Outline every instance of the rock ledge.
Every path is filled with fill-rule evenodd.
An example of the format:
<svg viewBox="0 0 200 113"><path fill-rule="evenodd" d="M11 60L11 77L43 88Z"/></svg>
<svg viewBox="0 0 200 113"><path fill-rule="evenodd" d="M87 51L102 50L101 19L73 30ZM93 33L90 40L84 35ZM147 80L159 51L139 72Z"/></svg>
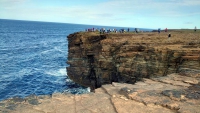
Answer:
<svg viewBox="0 0 200 113"><path fill-rule="evenodd" d="M112 84L102 85L102 87L95 90L95 93L91 93L78 95L66 94L54 94L50 96L46 95L42 96L36 96L32 95L23 99L21 98L16 98L5 100L0 102L0 112L5 113L108 113L106 112L113 113L166 113L200 113L200 78L196 78L188 77L176 74L171 74L167 76L149 79L145 79L135 84L119 83L113 82Z"/></svg>

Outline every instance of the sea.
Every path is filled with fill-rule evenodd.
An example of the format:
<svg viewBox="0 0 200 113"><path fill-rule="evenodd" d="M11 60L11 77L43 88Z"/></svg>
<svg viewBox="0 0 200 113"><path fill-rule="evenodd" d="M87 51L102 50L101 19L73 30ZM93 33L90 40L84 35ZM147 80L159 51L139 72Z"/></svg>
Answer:
<svg viewBox="0 0 200 113"><path fill-rule="evenodd" d="M42 22L32 21L12 20L0 19L0 100L4 100L9 98L18 97L23 98L30 95L50 95L54 93L67 93L78 94L89 93L90 89L79 85L70 80L67 74L66 67L68 67L67 61L68 51L68 43L67 36L72 33L81 31L85 31L85 29L89 29L94 28L98 29L102 28L111 29L119 29L122 27L100 26L91 25L71 24L64 23Z"/></svg>

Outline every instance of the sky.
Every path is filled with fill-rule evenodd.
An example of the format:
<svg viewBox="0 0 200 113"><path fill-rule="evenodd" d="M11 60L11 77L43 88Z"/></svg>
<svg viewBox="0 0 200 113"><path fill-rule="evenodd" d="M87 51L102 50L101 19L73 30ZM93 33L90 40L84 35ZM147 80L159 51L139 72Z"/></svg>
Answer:
<svg viewBox="0 0 200 113"><path fill-rule="evenodd" d="M136 28L146 28L155 29L159 28L164 29L166 28L171 29L194 29L195 25L199 30L200 26L200 0L0 0L0 19L30 20L35 21L59 22L62 23L70 23L83 24L96 25L115 26Z"/></svg>

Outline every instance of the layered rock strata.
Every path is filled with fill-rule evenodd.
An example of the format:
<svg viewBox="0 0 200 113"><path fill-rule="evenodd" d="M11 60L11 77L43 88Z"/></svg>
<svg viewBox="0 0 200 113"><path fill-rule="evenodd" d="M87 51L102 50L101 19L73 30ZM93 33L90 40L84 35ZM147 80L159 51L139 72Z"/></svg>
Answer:
<svg viewBox="0 0 200 113"><path fill-rule="evenodd" d="M95 90L95 93L91 93L78 95L66 94L57 94L38 96L33 95L25 98L18 98L16 97L8 100L0 101L0 112L5 113L84 113L145 113L200 113L200 77L189 77L182 75L175 74L171 74L166 76L150 79L145 79L134 84L118 83L114 82L111 84L102 85L102 87Z"/></svg>
<svg viewBox="0 0 200 113"><path fill-rule="evenodd" d="M172 37L169 40L168 33L161 33L161 34L150 32L136 34L134 33L119 33L101 34L101 35L97 32L82 32L71 34L67 37L69 42L68 49L68 64L70 65L67 69L68 76L75 82L87 87L91 87L93 89L100 87L103 84L108 84L114 82L119 82L134 83L139 80L143 78L148 78L158 76L165 76L172 73L179 73L183 75L194 76L200 76L200 34L198 33L180 31L171 32Z"/></svg>

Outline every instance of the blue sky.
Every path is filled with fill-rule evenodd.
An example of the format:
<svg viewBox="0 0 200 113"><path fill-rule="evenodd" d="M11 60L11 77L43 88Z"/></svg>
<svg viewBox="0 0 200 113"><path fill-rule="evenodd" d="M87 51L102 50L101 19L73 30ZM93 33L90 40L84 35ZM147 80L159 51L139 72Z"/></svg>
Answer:
<svg viewBox="0 0 200 113"><path fill-rule="evenodd" d="M189 29L194 29L194 27L200 28L200 0L0 0L0 18L3 19L31 20L38 21L58 22L67 23L71 23L86 24L95 25L118 26L126 27L151 28L155 29L159 28L178 29L184 28Z"/></svg>

